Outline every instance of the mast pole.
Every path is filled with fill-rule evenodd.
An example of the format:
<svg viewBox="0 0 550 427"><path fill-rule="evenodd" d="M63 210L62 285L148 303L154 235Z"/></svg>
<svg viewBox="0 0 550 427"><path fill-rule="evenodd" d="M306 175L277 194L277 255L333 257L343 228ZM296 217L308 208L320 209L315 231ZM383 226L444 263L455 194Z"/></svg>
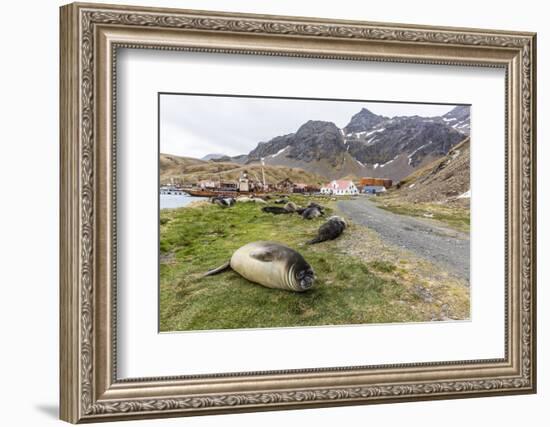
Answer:
<svg viewBox="0 0 550 427"><path fill-rule="evenodd" d="M262 174L263 188L264 192L266 190L265 177L264 168L265 162L264 164L264 159L262 156L261 160L262 168Z"/></svg>

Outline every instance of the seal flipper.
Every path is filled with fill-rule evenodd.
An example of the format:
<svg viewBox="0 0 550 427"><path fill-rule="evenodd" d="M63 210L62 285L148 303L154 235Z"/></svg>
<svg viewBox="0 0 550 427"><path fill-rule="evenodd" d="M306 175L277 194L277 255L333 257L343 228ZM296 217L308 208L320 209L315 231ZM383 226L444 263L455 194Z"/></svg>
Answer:
<svg viewBox="0 0 550 427"><path fill-rule="evenodd" d="M220 266L205 273L202 277L205 277L218 274L230 268L230 262L226 262L226 263Z"/></svg>
<svg viewBox="0 0 550 427"><path fill-rule="evenodd" d="M319 236L315 237L315 238L305 242L308 245L319 243L323 241L321 237Z"/></svg>

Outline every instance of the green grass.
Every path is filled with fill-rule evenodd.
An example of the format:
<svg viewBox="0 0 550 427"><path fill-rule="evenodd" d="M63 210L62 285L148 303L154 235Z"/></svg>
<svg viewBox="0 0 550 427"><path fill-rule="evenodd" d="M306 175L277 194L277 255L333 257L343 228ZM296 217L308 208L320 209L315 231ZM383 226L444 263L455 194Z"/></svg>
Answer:
<svg viewBox="0 0 550 427"><path fill-rule="evenodd" d="M402 202L396 203L388 203L382 198L375 200L380 208L397 214L420 217L428 217L442 222L454 229L467 233L470 231L470 213L469 209L460 207L448 206L430 203L419 203L415 204Z"/></svg>
<svg viewBox="0 0 550 427"><path fill-rule="evenodd" d="M394 272L397 268L394 264L390 263L391 262L376 260L378 261L373 261L367 264L373 269L384 273L390 273Z"/></svg>
<svg viewBox="0 0 550 427"><path fill-rule="evenodd" d="M430 320L413 306L418 303L418 297L406 289L397 276L387 276L397 268L391 262L366 262L339 252L334 241L309 246L302 243L314 236L324 217L308 221L297 215L274 215L263 213L259 204L241 203L231 208L225 209L212 205L161 211L160 242L161 259L160 270L160 331L326 325L397 322ZM229 271L201 279L203 273L228 261L234 250L247 243L258 240L273 240L287 245L299 251L315 270L317 280L312 290L301 293L266 288L248 281L233 271ZM292 197L298 203L304 205L304 197Z"/></svg>

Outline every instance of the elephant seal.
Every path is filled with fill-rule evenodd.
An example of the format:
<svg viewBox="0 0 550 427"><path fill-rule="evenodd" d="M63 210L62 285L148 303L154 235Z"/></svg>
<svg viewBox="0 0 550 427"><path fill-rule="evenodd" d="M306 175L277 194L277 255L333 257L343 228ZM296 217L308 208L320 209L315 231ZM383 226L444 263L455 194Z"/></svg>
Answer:
<svg viewBox="0 0 550 427"><path fill-rule="evenodd" d="M288 202L283 208L276 206L267 206L262 208L262 211L267 213L278 214L287 214L296 212L298 208L296 204L292 202Z"/></svg>
<svg viewBox="0 0 550 427"><path fill-rule="evenodd" d="M289 202L285 204L284 209L285 209L290 212L294 212L298 209L297 205L293 202Z"/></svg>
<svg viewBox="0 0 550 427"><path fill-rule="evenodd" d="M324 212L324 208L323 206L318 204L314 202L309 202L307 206L307 208L312 208L310 207L317 208L320 212Z"/></svg>
<svg viewBox="0 0 550 427"><path fill-rule="evenodd" d="M255 203L265 204L267 203L264 199L256 197L252 198L250 200Z"/></svg>
<svg viewBox="0 0 550 427"><path fill-rule="evenodd" d="M313 286L315 278L313 269L298 252L277 242L263 241L257 241L242 246L233 253L229 262L215 269L208 271L204 276L217 274L230 268L248 280L266 287L301 292L308 290Z"/></svg>
<svg viewBox="0 0 550 427"><path fill-rule="evenodd" d="M252 199L250 197L246 196L240 196L236 198L236 202L252 202Z"/></svg>
<svg viewBox="0 0 550 427"><path fill-rule="evenodd" d="M278 204L285 204L289 201L288 200L287 198L280 198L282 199L278 199L273 202L273 203Z"/></svg>
<svg viewBox="0 0 550 427"><path fill-rule="evenodd" d="M341 217L335 216L331 216L329 220L320 226L318 230L318 235L313 239L306 242L308 244L314 244L329 240L335 239L341 235L346 227L346 222Z"/></svg>
<svg viewBox="0 0 550 427"><path fill-rule="evenodd" d="M316 207L308 207L301 214L304 219L312 219L317 217L323 215L323 212Z"/></svg>
<svg viewBox="0 0 550 427"><path fill-rule="evenodd" d="M262 208L262 211L266 213L277 214L275 215L282 214L288 214L292 213L292 212L284 208L283 208L276 206L266 206Z"/></svg>
<svg viewBox="0 0 550 427"><path fill-rule="evenodd" d="M221 207L225 208L233 206L236 202L235 198L230 197L216 196L218 197L214 197L211 199L211 203L216 204Z"/></svg>
<svg viewBox="0 0 550 427"><path fill-rule="evenodd" d="M268 203L264 200L260 198L255 197L243 196L239 196L236 200L237 202L248 203L258 203L265 204Z"/></svg>

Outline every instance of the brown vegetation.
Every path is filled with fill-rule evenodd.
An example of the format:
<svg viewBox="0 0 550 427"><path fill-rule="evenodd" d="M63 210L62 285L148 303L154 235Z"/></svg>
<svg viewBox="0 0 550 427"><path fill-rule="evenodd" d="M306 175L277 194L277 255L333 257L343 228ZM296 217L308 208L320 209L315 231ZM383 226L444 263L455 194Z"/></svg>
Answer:
<svg viewBox="0 0 550 427"><path fill-rule="evenodd" d="M222 180L226 181L237 180L243 171L247 171L249 177L254 180L258 181L262 181L262 166L258 164L241 165L236 163L224 162L205 161L187 157L182 157L166 154L160 154L160 180L161 184L169 183L172 178L176 178L183 183L195 183L200 180ZM281 166L273 166L267 165L263 167L265 176L265 180L267 184L275 184L287 178L296 183L313 184L318 185L325 182L326 178L316 174L308 172L298 168L293 168Z"/></svg>
<svg viewBox="0 0 550 427"><path fill-rule="evenodd" d="M391 191L387 198L397 198L402 201L414 203L442 203L469 207L470 198L458 198L470 189L470 137L466 139L451 149L447 155L416 171L400 182L399 189Z"/></svg>

